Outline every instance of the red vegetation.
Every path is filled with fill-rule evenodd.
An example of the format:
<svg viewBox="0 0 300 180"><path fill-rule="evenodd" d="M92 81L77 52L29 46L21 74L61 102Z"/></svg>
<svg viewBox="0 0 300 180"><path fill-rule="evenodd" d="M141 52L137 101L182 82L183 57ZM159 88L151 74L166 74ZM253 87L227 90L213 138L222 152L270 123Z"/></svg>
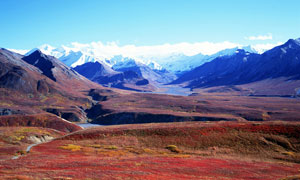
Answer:
<svg viewBox="0 0 300 180"><path fill-rule="evenodd" d="M26 177L34 179L49 178L53 179L56 178L65 179L69 178L74 179L147 179L226 179L257 179L272 180L281 178L290 175L297 174L300 165L272 163L257 161L245 161L230 159L207 158L199 157L192 157L186 158L162 156L140 155L132 155L112 157L101 157L101 155L90 154L81 152L72 152L65 150L60 150L56 147L63 142L52 142L45 145L41 145L33 148L33 152L25 157L15 161L10 161L2 162L0 172L3 177L14 177L15 172Z"/></svg>
<svg viewBox="0 0 300 180"><path fill-rule="evenodd" d="M48 114L37 114L35 115L16 115L4 116L0 116L0 126L24 126L41 127L50 128L58 130L64 132L71 132L83 129L77 125L64 120L54 115Z"/></svg>
<svg viewBox="0 0 300 180"><path fill-rule="evenodd" d="M171 123L147 124L131 125L113 126L109 126L109 128L94 128L78 132L68 136L64 137L64 139L71 139L75 140L86 139L96 139L104 136L105 135L127 135L150 136L156 135L165 136L180 136L197 135L199 136L204 135L208 135L211 133L219 133L224 134L233 131L260 133L276 135L283 135L289 137L300 138L300 123L274 122L213 122L210 123L206 122L184 122L182 123Z"/></svg>
<svg viewBox="0 0 300 180"><path fill-rule="evenodd" d="M269 180L278 179L299 174L299 157L300 148L299 144L300 123L275 122L253 123L229 122L213 122L209 123L197 122L186 122L184 123L175 123L111 126L87 129L75 132L50 142L33 147L30 153L16 160L0 161L0 178L15 178L16 174L29 179L55 178L60 179L161 179L264 179Z"/></svg>

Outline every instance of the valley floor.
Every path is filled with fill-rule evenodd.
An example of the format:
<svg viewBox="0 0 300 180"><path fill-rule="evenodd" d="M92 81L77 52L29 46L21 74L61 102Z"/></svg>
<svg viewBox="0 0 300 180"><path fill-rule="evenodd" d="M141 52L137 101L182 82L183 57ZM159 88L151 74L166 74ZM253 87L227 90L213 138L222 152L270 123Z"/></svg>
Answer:
<svg viewBox="0 0 300 180"><path fill-rule="evenodd" d="M110 126L90 128L78 131L65 136L59 137L48 143L43 143L33 147L29 152L14 160L5 158L0 161L0 179L18 179L22 180L33 179L260 179L269 180L286 178L291 179L300 178L300 142L300 123L272 122L262 122L258 123L242 122L185 122L183 123L166 123ZM4 139L7 144L12 144Z"/></svg>

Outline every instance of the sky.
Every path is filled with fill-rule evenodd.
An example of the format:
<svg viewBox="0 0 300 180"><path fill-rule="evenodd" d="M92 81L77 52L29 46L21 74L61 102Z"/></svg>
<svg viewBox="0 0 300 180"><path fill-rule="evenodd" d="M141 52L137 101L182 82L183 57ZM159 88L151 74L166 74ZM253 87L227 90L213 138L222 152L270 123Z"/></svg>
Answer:
<svg viewBox="0 0 300 180"><path fill-rule="evenodd" d="M289 38L300 38L300 0L292 0L279 1L275 0L192 0L0 0L0 47L15 49L31 49L46 43L57 47L63 45L70 46L82 44L102 43L105 47L113 44L122 47L131 45L137 47L145 47L165 45L171 45L186 44L185 48L195 48L202 43L223 44L224 48L236 45L251 45L270 46L287 41Z"/></svg>

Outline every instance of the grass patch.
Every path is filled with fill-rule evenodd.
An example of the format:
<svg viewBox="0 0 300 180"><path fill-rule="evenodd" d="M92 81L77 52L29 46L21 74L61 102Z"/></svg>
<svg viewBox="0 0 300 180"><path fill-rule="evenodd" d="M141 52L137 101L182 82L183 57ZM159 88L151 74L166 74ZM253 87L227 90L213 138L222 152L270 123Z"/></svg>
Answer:
<svg viewBox="0 0 300 180"><path fill-rule="evenodd" d="M113 150L114 150L118 149L118 147L114 145L110 145L108 146L104 146L104 149Z"/></svg>
<svg viewBox="0 0 300 180"><path fill-rule="evenodd" d="M299 180L300 179L300 175L295 175L297 176L291 176L280 179L281 180Z"/></svg>
<svg viewBox="0 0 300 180"><path fill-rule="evenodd" d="M60 146L61 150L62 149L74 151L80 151L81 150L81 146L72 144L66 144L68 145Z"/></svg>
<svg viewBox="0 0 300 180"><path fill-rule="evenodd" d="M144 148L143 151L146 153L150 154L154 154L154 151L148 148Z"/></svg>
<svg viewBox="0 0 300 180"><path fill-rule="evenodd" d="M286 151L281 153L284 155L293 156L295 156L295 153L290 151Z"/></svg>
<svg viewBox="0 0 300 180"><path fill-rule="evenodd" d="M22 135L20 136L12 136L13 140L16 141L20 141L26 137Z"/></svg>
<svg viewBox="0 0 300 180"><path fill-rule="evenodd" d="M97 148L97 149L103 147L101 145L95 144L93 145L88 145L88 147Z"/></svg>

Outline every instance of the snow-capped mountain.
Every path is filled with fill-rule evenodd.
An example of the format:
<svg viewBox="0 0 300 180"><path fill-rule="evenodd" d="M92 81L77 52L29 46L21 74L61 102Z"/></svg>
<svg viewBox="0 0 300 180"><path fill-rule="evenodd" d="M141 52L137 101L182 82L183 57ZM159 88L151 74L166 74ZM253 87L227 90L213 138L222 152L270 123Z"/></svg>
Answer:
<svg viewBox="0 0 300 180"><path fill-rule="evenodd" d="M112 58L108 59L100 58L96 57L84 52L80 51L76 51L73 49L64 46L58 47L60 48L55 48L49 45L43 45L28 52L26 55L30 54L38 49L42 52L48 55L54 56L60 60L66 65L73 68L91 62L98 62L109 69L110 67L114 71L121 72L132 71L136 73L140 76L152 82L164 83L168 83L175 80L176 76L162 68L159 64L155 62L150 60L144 61L140 59L135 59L127 57L123 57L122 55L113 56Z"/></svg>
<svg viewBox="0 0 300 180"><path fill-rule="evenodd" d="M159 70L159 71L164 69L161 65L154 61L148 60L148 62L147 60L145 64L149 67L154 70Z"/></svg>
<svg viewBox="0 0 300 180"><path fill-rule="evenodd" d="M167 55L161 56L156 55L152 56L147 55L147 56L128 57L121 54L119 55L112 55L109 53L100 54L98 50L92 47L88 47L62 46L57 48L46 44L38 47L44 54L51 55L61 60L67 65L71 67L75 67L83 64L87 62L94 62L98 61L109 66L112 66L117 64L124 65L124 61L131 60L137 61L139 63L146 65L150 68L154 70L161 70L165 69L173 73L180 74L183 72L190 70L200 65L210 61L215 58L222 55L229 55L234 53L237 48L223 50L217 53L212 55L208 55L198 54L192 56L188 56L182 53L175 53ZM245 46L241 48L249 52L253 53L257 53L254 46Z"/></svg>
<svg viewBox="0 0 300 180"><path fill-rule="evenodd" d="M117 70L119 69L126 68L130 67L135 66L138 64L142 64L142 62L140 62L132 58L124 57L122 55L118 55L116 56L115 56L109 60L108 60L113 69Z"/></svg>
<svg viewBox="0 0 300 180"><path fill-rule="evenodd" d="M156 63L152 61L148 61L150 66L147 65L147 64L142 61L130 58L124 57L120 55L116 56L115 56L109 61L111 64L113 69L120 72L130 71L134 71L135 72L139 75L153 82L163 83L167 83L173 81L177 77L173 74L164 69L159 65Z"/></svg>
<svg viewBox="0 0 300 180"><path fill-rule="evenodd" d="M184 74L173 83L175 84L188 83L188 87L195 88L228 85L237 85L255 82L268 79L285 78L289 80L300 80L300 75L299 71L300 67L300 43L299 39L290 39L284 44L276 47L261 54L251 53L244 50L238 50L233 54L229 56L220 56L208 63L202 65Z"/></svg>
<svg viewBox="0 0 300 180"><path fill-rule="evenodd" d="M149 59L136 58L124 57L121 55L117 55L108 60L105 61L110 64L114 69L119 69L134 66L139 64L140 65L145 65L149 67L150 69L155 70L163 70L163 68L161 65L154 61Z"/></svg>
<svg viewBox="0 0 300 180"><path fill-rule="evenodd" d="M47 55L50 55L55 57L62 61L64 64L70 67L75 67L79 65L81 65L87 62L94 62L98 61L109 66L111 65L104 61L98 58L88 54L81 51L76 50L65 46L63 46L56 48L52 46L46 44L36 48L32 49L32 50L25 54L25 55L29 55L30 54L38 49L42 52Z"/></svg>
<svg viewBox="0 0 300 180"><path fill-rule="evenodd" d="M70 67L76 67L76 66L84 64L88 62L96 62L96 61L111 67L113 66L117 68L122 68L122 66L126 67L127 66L131 66L130 63L145 65L154 70L161 70L163 69L161 65L154 61L147 59L136 58L124 57L121 55L117 55L109 58L101 57L96 56L94 52L87 50L84 51L73 48L68 48L70 47L63 46L56 48L52 46L45 44L26 53L26 55L30 54L38 49L44 53L44 54L53 56L57 58L63 62L65 64Z"/></svg>
<svg viewBox="0 0 300 180"><path fill-rule="evenodd" d="M55 47L46 44L38 47L44 54L51 55L59 59L69 66L74 67L81 65L87 62L94 62L98 61L111 67L112 66L120 62L115 60L117 55L121 55L120 61L132 60L136 61L147 66L153 70L166 70L172 73L175 73L179 75L211 60L221 55L226 55L234 53L236 48L223 50L215 54L200 54L201 50L200 49L198 54L187 55L186 52L179 48L175 50L165 52L165 51L160 52L160 49L151 48L151 46L144 46L144 47L132 45L119 46L119 45L112 43L104 44L100 42L93 42L89 44L72 43L66 46ZM241 47L246 51L253 53L262 53L269 49L273 48L276 44L258 44L254 45ZM25 51L14 50L20 53ZM120 64L124 65L124 61Z"/></svg>
<svg viewBox="0 0 300 180"><path fill-rule="evenodd" d="M62 46L57 48L49 45L43 45L38 48L45 54L53 56L61 60L65 64L70 67L75 67L84 64L88 62L98 62L111 68L117 71L132 70L134 69L138 74L151 81L163 83L167 83L173 80L178 76L180 76L184 73L204 64L211 61L217 57L228 56L232 55L236 53L238 49L243 49L249 53L258 53L253 46L249 46L239 47L228 49L223 50L211 55L204 55L200 53L192 56L188 56L182 53L174 53L169 55L159 56L146 56L130 57L126 57L122 55L113 55L115 56L102 55L96 52L96 50L90 47L88 48L83 48ZM35 51L36 49L31 50ZM30 52L26 53L29 54Z"/></svg>
<svg viewBox="0 0 300 180"><path fill-rule="evenodd" d="M38 47L31 50L24 55L28 55L37 50L39 50L43 53L47 55L50 55L55 57L58 58L65 54L67 48L63 46L60 48L56 48L47 44L43 44L45 45L42 45Z"/></svg>
<svg viewBox="0 0 300 180"><path fill-rule="evenodd" d="M244 46L246 47L238 47L230 49L226 49L218 52L212 55L204 55L200 53L196 55L192 56L187 56L183 54L173 54L167 57L163 57L157 58L155 57L149 58L155 62L155 61L159 64L165 69L171 72L180 76L183 72L189 71L207 62L209 62L218 57L224 56L228 56L232 55L236 53L238 49L242 49L249 53L253 53L257 54L258 53L253 47L249 46Z"/></svg>
<svg viewBox="0 0 300 180"><path fill-rule="evenodd" d="M76 67L76 66L84 64L88 62L94 62L98 61L102 62L102 63L107 65L107 64L101 61L101 60L89 55L85 54L84 54L80 51L75 52L71 50L67 53L61 56L59 59L68 66L72 67Z"/></svg>

